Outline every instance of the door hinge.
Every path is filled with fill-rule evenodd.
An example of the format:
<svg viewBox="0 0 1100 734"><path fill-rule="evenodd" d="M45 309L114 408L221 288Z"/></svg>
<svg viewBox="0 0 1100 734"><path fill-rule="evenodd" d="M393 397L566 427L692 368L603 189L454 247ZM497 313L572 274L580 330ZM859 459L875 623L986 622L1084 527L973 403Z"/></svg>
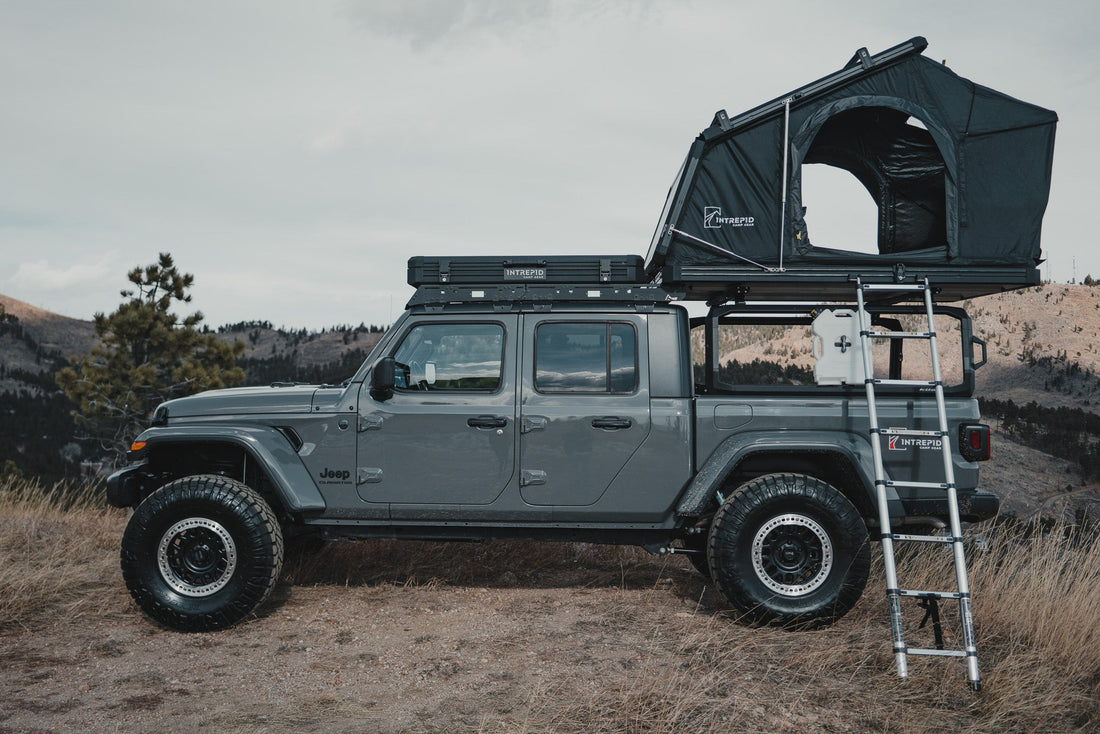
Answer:
<svg viewBox="0 0 1100 734"><path fill-rule="evenodd" d="M358 425L358 432L363 432L371 430L377 430L381 428L385 419L383 415L376 413L365 415L360 415Z"/></svg>
<svg viewBox="0 0 1100 734"><path fill-rule="evenodd" d="M520 486L543 485L547 483L548 478L546 472L542 470L521 470Z"/></svg>
<svg viewBox="0 0 1100 734"><path fill-rule="evenodd" d="M547 417L537 416L524 416L521 420L521 433L525 434L537 430L542 430L546 428L548 421Z"/></svg>
<svg viewBox="0 0 1100 734"><path fill-rule="evenodd" d="M383 471L381 468L359 467L357 470L357 478L356 480L357 486L368 483L380 483L383 478Z"/></svg>

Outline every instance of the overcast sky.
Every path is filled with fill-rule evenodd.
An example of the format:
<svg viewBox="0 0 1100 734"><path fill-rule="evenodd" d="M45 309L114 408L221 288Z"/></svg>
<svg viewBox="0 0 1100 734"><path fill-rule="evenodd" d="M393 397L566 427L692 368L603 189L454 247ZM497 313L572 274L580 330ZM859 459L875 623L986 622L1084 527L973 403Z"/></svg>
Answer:
<svg viewBox="0 0 1100 734"><path fill-rule="evenodd" d="M211 325L255 319L295 328L388 322L399 314L412 289L405 285L405 263L410 255L636 253L644 255L668 187L692 140L721 107L735 114L841 68L861 45L874 53L921 34L930 42L925 54L973 81L1059 112L1054 179L1043 232L1043 277L1063 281L1100 273L1100 249L1093 228L1100 199L1100 154L1095 140L1100 114L1100 3L1004 0L993 2L904 1L765 2L581 0L222 0L215 2L0 0L0 293L76 318L116 308L127 270L167 251L196 279L191 310L201 310ZM874 240L874 211L870 199L847 174L805 183L815 241Z"/></svg>

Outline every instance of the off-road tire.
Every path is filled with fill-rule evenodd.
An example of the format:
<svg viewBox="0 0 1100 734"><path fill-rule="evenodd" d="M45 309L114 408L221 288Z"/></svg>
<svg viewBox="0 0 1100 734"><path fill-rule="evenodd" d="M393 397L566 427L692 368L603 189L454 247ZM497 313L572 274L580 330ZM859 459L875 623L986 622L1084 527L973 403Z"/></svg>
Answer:
<svg viewBox="0 0 1100 734"><path fill-rule="evenodd" d="M798 474L776 474L759 477L740 486L726 500L714 518L708 540L708 559L712 577L717 587L747 622L812 627L832 624L850 610L861 597L869 572L870 548L866 526L854 505L838 489L816 478Z"/></svg>
<svg viewBox="0 0 1100 734"><path fill-rule="evenodd" d="M230 627L251 613L266 599L279 577L283 559L283 536L274 511L257 492L241 482L219 475L197 475L174 480L152 493L135 509L122 538L121 564L123 576L131 595L146 614L164 625L182 631L205 631Z"/></svg>

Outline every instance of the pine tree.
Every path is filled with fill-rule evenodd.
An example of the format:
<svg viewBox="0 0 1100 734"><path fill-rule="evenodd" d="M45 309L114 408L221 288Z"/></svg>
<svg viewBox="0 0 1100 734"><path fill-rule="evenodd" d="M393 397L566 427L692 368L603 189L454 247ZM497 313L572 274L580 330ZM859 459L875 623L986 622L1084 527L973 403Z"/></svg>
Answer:
<svg viewBox="0 0 1100 734"><path fill-rule="evenodd" d="M231 345L217 338L215 334L198 330L204 316L199 311L181 319L169 310L177 303L189 303L193 276L179 271L168 253L160 253L158 263L132 269L127 276L135 288L121 291L124 302L110 315L94 314L94 328L100 343L84 356L71 358L71 364L57 372L56 381L69 398L80 407L74 414L77 424L108 448L122 454L136 435L144 428L155 406L166 400L242 383L246 375L235 363L246 347L240 340Z"/></svg>

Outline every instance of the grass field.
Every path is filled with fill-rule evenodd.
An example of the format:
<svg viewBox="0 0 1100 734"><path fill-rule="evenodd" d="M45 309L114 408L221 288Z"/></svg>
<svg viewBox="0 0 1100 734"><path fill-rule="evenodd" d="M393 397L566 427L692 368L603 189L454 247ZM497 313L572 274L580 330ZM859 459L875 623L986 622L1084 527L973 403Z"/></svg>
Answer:
<svg viewBox="0 0 1100 734"><path fill-rule="evenodd" d="M588 682L580 695L574 681L551 675L530 686L522 711L509 714L504 730L534 732L916 731L939 730L984 732L1100 730L1100 538L1063 527L1029 535L1016 526L977 528L985 540L969 554L983 686L982 693L970 693L957 661L913 659L911 681L901 682L894 675L880 566L875 567L862 602L836 626L818 632L746 627L719 611L696 611L666 589L665 575L685 573L681 559L658 559L632 548L517 542L472 545L385 541L331 544L314 557L288 558L283 586L331 589L414 586L422 592L459 586L496 586L503 595L532 583L568 595L582 588L649 586L657 602L671 607L660 619L624 607L610 613L645 634L646 644L629 673ZM96 489L44 488L31 482L0 484L0 650L21 635L49 636L59 627L127 608L138 619L118 574L118 542L129 513L105 507ZM900 559L902 584L920 588L951 587L949 556L938 547ZM953 610L945 605L946 627L953 629ZM608 624L604 636L623 628ZM667 622L689 616L679 627Z"/></svg>

